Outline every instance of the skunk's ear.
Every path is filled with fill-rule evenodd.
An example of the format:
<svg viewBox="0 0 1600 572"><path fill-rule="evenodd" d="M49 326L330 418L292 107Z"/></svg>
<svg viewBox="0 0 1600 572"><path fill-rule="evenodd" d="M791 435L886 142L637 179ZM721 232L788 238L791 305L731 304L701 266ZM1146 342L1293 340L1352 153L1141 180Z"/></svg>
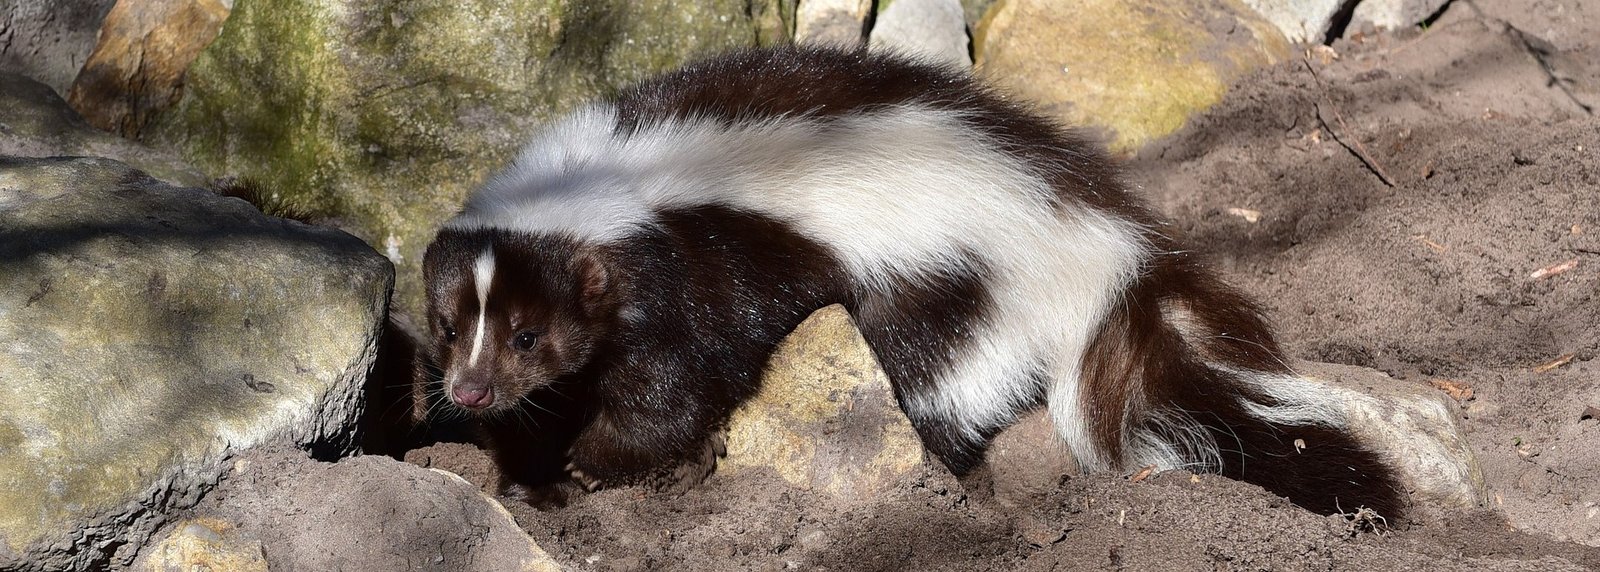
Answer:
<svg viewBox="0 0 1600 572"><path fill-rule="evenodd" d="M593 317L609 311L616 296L616 286L613 274L604 255L594 248L580 248L574 259L574 268L578 283L578 293L585 312Z"/></svg>

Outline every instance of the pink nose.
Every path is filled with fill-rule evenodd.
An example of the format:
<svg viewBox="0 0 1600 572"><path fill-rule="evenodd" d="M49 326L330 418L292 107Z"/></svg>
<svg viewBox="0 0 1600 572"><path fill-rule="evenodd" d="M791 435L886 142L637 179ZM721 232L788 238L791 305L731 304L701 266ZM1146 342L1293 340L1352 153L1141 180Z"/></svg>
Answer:
<svg viewBox="0 0 1600 572"><path fill-rule="evenodd" d="M490 406L494 401L494 396L491 388L486 386L474 387L463 385L458 385L452 389L452 398L455 403L469 408L478 409Z"/></svg>

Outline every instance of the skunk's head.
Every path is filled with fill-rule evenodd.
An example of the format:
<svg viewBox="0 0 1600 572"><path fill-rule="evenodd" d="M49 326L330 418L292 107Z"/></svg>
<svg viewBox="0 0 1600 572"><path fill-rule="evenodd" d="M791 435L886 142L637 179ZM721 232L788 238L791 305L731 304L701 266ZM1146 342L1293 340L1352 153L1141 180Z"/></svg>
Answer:
<svg viewBox="0 0 1600 572"><path fill-rule="evenodd" d="M488 414L509 410L533 391L548 387L592 362L615 309L610 302L614 284L598 250L567 240L533 236L494 229L446 229L430 244L424 259L429 344L420 373L440 382L445 395L454 406L469 413Z"/></svg>

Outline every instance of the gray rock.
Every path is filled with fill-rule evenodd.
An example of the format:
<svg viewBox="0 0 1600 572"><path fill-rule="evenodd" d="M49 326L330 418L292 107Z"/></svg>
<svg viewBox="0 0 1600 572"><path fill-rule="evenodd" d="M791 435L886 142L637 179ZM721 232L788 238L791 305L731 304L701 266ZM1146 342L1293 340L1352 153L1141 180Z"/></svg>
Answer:
<svg viewBox="0 0 1600 572"><path fill-rule="evenodd" d="M46 85L16 74L0 73L0 156L89 156L109 158L127 163L162 180L185 186L201 186L207 179L187 165L175 155L115 136L95 128L83 120L59 95Z"/></svg>
<svg viewBox="0 0 1600 572"><path fill-rule="evenodd" d="M511 570L535 572L558 572L562 567L519 527L503 506L458 475L437 469L427 469L379 456L362 456L323 464L291 451L258 451L237 460L217 496L227 502L205 501L194 509L191 516L175 524L143 553L132 569L154 571L208 569L233 571L306 570L388 571L393 570Z"/></svg>
<svg viewBox="0 0 1600 572"><path fill-rule="evenodd" d="M1276 26L1291 43L1318 43L1322 42L1331 26L1332 19L1345 0L1244 0L1247 4Z"/></svg>
<svg viewBox="0 0 1600 572"><path fill-rule="evenodd" d="M1369 25L1379 30L1397 30L1414 26L1422 22L1444 5L1449 0L1364 0L1356 6L1348 30L1361 30Z"/></svg>
<svg viewBox="0 0 1600 572"><path fill-rule="evenodd" d="M795 42L807 44L853 46L859 45L864 41L865 22L873 6L872 0L801 0L797 7Z"/></svg>
<svg viewBox="0 0 1600 572"><path fill-rule="evenodd" d="M224 458L257 444L283 443L336 456L354 448L352 428L361 408L361 383L372 364L393 274L389 264L360 241L341 232L263 216L247 203L196 189L173 188L110 159L0 159L0 380L0 546L0 570L84 570L126 563L166 513L193 503L218 480Z"/></svg>
<svg viewBox="0 0 1600 572"><path fill-rule="evenodd" d="M921 57L933 62L965 69L972 65L962 5L958 0L897 0L878 14L870 39L871 49L886 50Z"/></svg>
<svg viewBox="0 0 1600 572"><path fill-rule="evenodd" d="M0 3L0 73L17 73L40 81L51 87L58 94L65 94L93 48L103 19L114 4L116 0L7 0Z"/></svg>

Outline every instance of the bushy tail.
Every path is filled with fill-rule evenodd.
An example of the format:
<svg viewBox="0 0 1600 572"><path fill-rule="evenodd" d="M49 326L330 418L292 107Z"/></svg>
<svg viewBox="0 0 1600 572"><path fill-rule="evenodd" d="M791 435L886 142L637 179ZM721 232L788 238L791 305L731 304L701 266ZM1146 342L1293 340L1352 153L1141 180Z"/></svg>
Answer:
<svg viewBox="0 0 1600 572"><path fill-rule="evenodd" d="M1083 371L1091 412L1103 412L1090 421L1100 447L1128 467L1152 466L1218 473L1261 486L1306 508L1324 514L1349 513L1365 507L1392 519L1403 507L1393 468L1351 436L1339 401L1345 397L1336 390L1293 375L1254 304L1216 280L1182 254L1172 254L1134 285L1108 318L1084 359Z"/></svg>

